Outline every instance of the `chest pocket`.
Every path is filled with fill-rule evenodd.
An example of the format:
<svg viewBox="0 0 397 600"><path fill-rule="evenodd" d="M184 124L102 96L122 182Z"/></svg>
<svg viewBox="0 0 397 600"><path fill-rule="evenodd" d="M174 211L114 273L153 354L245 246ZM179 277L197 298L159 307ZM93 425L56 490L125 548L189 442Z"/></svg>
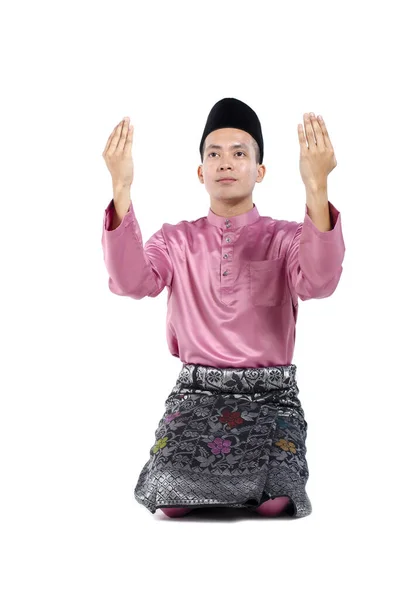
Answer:
<svg viewBox="0 0 397 600"><path fill-rule="evenodd" d="M254 305L269 307L283 305L288 299L288 288L286 276L285 257L275 259L259 261L252 261L248 262L249 285L249 291L251 300Z"/></svg>

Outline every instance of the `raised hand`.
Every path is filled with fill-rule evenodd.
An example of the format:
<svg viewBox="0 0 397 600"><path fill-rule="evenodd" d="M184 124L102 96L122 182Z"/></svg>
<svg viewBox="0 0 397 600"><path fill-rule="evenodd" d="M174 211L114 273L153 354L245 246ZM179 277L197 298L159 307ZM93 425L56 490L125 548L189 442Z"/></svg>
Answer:
<svg viewBox="0 0 397 600"><path fill-rule="evenodd" d="M298 134L300 145L300 171L302 179L306 187L313 189L317 189L326 187L328 174L336 167L337 163L332 145L324 121L319 114L317 118L313 113L304 113L304 131L301 124L298 125Z"/></svg>
<svg viewBox="0 0 397 600"><path fill-rule="evenodd" d="M125 117L114 129L109 137L104 151L102 155L112 176L113 188L132 185L134 171L133 166L132 154L133 126L129 124L129 118Z"/></svg>

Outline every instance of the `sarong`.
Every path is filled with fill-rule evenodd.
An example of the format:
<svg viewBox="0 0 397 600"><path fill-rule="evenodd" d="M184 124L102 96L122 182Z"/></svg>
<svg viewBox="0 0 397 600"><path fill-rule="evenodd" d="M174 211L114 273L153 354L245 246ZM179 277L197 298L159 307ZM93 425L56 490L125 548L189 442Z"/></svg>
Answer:
<svg viewBox="0 0 397 600"><path fill-rule="evenodd" d="M296 379L296 364L256 368L220 368L184 362L177 381L165 402L165 411L156 429L154 443L150 450L148 460L142 469L134 490L135 499L154 514L158 508L173 507L227 507L242 508L252 511L267 499L288 495L292 501L290 514L294 517L305 517L313 511L305 488L309 475L306 453L307 422L298 396L299 392Z"/></svg>

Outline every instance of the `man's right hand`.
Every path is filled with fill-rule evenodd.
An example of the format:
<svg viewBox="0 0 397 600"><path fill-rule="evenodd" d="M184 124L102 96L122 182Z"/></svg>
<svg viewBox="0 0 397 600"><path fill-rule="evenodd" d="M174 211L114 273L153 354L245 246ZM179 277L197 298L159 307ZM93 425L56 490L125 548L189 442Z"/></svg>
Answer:
<svg viewBox="0 0 397 600"><path fill-rule="evenodd" d="M114 189L127 187L132 185L133 180L134 170L132 156L133 125L129 126L129 118L126 117L116 126L109 137L104 151L102 155L111 174Z"/></svg>

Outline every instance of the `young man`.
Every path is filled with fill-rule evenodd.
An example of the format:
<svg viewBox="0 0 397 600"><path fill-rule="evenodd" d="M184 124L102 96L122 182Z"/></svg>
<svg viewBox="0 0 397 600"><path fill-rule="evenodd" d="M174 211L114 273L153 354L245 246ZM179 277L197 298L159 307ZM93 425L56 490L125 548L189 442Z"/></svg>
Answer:
<svg viewBox="0 0 397 600"><path fill-rule="evenodd" d="M306 189L305 219L302 223L262 217L252 199L253 188L265 175L261 126L257 115L248 105L234 98L225 98L215 104L209 114L199 147L202 162L197 171L210 196L210 208L206 217L173 225L165 223L144 245L129 193L133 173L131 151L133 128L126 122L118 126L110 136L103 155L112 176L114 197L105 210L102 238L105 262L109 275L109 288L113 293L137 299L156 296L168 287L167 341L171 354L180 358L183 365L175 385L165 402L165 412L155 432L155 442L134 490L135 499L154 513L158 507L169 516L182 516L195 508L207 506L240 507L268 516L287 514L302 518L313 511L305 488L309 473L306 458L307 423L298 395L296 367L292 362L299 299L326 298L334 292L340 279L345 250L339 211L327 199L327 175L337 165L324 121L305 116L305 137L301 125L298 130L301 153L300 170Z"/></svg>

